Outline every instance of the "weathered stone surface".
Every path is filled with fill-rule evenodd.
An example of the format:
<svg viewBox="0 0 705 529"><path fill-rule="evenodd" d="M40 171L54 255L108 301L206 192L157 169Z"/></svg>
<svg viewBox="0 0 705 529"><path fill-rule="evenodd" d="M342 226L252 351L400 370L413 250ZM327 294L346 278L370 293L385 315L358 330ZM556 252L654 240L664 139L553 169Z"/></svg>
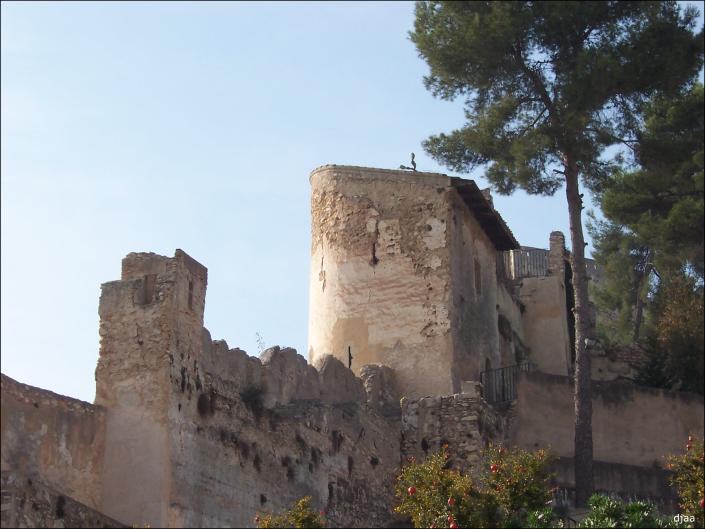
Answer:
<svg viewBox="0 0 705 529"><path fill-rule="evenodd" d="M271 407L278 405L284 405L297 400L312 400L321 398L321 392L318 373L315 368L309 365L304 358L291 348L281 349L278 345L264 351L260 357L266 373L265 388L265 407Z"/></svg>
<svg viewBox="0 0 705 529"><path fill-rule="evenodd" d="M594 381L592 385L593 407L592 425L593 431L594 457L599 461L646 467L665 465L664 456L681 452L689 434L702 438L704 428L703 399L701 395L642 387L628 381ZM553 453L561 457L573 457L574 407L574 391L572 378L536 372L519 374L516 417L513 421L508 435L511 443L530 449L540 446L550 446Z"/></svg>
<svg viewBox="0 0 705 529"><path fill-rule="evenodd" d="M360 370L360 378L362 379L367 397L367 401L370 406L378 410L385 416L400 416L401 411L400 404L401 395L398 389L393 370L387 366L376 364L366 364Z"/></svg>
<svg viewBox="0 0 705 529"><path fill-rule="evenodd" d="M2 471L11 470L31 476L41 476L44 482L92 508L100 508L102 496L102 472L105 444L107 413L105 408L19 383L3 374L1 406L2 436L0 446Z"/></svg>
<svg viewBox="0 0 705 529"><path fill-rule="evenodd" d="M127 526L116 521L75 500L60 493L45 484L35 477L29 477L16 471L7 471L3 470L1 479L2 495L2 502L0 519L2 527L23 527L84 528L100 527L107 528L119 528Z"/></svg>
<svg viewBox="0 0 705 529"><path fill-rule="evenodd" d="M341 361L330 355L325 355L317 359L316 366L319 371L319 376L321 391L321 397L324 401L332 403L343 403L347 402L366 403L366 394L362 381L354 375L352 371L343 365Z"/></svg>
<svg viewBox="0 0 705 529"><path fill-rule="evenodd" d="M474 473L478 470L483 450L489 442L501 443L505 437L506 419L481 398L467 394L456 394L442 397L427 397L419 399L402 398L402 428L401 433L403 458L413 457L422 462L427 456L440 450L443 445L448 445L448 452L455 468Z"/></svg>
<svg viewBox="0 0 705 529"><path fill-rule="evenodd" d="M514 282L498 273L504 263L487 222L501 223L488 198L467 182L437 174L327 166L312 172L312 260L309 364L291 348L272 347L257 358L212 337L203 325L208 270L179 249L172 258L149 253L131 253L123 260L121 280L103 284L99 310L101 339L94 406L2 378L2 470L33 476L57 492L29 489L17 496L3 473L3 520L60 526L65 519L51 518L49 506L58 504L58 493L130 526L201 527L250 527L257 511L281 512L302 496L311 495L315 509L326 510L329 526L384 526L392 521L394 477L402 456L424 457L447 443L457 468L476 469L486 443L507 441L529 448L550 445L563 459L572 456L572 391L565 379L547 377L520 387L519 400L498 410L482 400L478 373L531 359L539 370L567 375L571 367L564 237L553 232L543 275ZM615 466L597 482L637 493L660 490L663 475L643 470L659 455L675 450L689 432L702 437L702 398L675 393L643 393L629 385L595 385L594 454ZM609 361L610 377L632 361L627 354L613 357L595 351L598 369ZM92 519L77 506L74 524L80 526ZM26 504L37 500L37 514L27 513ZM650 480L647 488L635 481L642 478Z"/></svg>

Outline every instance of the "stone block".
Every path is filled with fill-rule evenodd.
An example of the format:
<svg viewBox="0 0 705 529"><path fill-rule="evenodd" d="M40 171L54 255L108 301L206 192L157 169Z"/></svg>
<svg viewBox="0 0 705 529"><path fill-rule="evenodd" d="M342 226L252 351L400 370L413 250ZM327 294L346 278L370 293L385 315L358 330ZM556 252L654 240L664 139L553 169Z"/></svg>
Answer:
<svg viewBox="0 0 705 529"><path fill-rule="evenodd" d="M362 380L356 377L353 372L349 369L339 360L331 355L326 355L318 358L319 372L319 377L321 392L321 399L325 402L333 403L354 402L365 403L367 399L365 390Z"/></svg>

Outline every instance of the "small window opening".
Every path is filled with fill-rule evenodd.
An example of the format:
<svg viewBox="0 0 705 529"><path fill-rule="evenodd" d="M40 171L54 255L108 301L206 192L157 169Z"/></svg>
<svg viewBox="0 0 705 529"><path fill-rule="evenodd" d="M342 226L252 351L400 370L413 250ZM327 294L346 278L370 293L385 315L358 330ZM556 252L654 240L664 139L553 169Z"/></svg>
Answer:
<svg viewBox="0 0 705 529"><path fill-rule="evenodd" d="M482 281L481 266L478 260L476 258L474 261L474 284L476 295L479 296L482 294Z"/></svg>
<svg viewBox="0 0 705 529"><path fill-rule="evenodd" d="M149 274L144 276L143 282L144 294L144 303L147 304L151 303L154 299L155 290L156 282L156 274Z"/></svg>
<svg viewBox="0 0 705 529"><path fill-rule="evenodd" d="M188 307L189 309L193 309L193 281L189 281L188 294Z"/></svg>

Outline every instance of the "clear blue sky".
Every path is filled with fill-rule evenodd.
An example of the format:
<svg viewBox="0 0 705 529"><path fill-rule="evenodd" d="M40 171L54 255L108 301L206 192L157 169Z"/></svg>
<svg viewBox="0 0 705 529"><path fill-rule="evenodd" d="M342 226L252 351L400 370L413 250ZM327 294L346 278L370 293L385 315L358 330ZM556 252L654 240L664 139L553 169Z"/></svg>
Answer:
<svg viewBox="0 0 705 529"><path fill-rule="evenodd" d="M413 21L413 2L297 3L45 3L3 2L1 27L2 181L1 236L2 372L23 382L89 401L94 399L94 371L98 357L98 301L101 283L119 279L121 257L132 251L151 251L170 256L180 247L210 269L205 322L213 337L257 354L257 332L267 345L290 345L306 355L310 234L308 175L313 168L327 163L396 168L415 151L420 170L448 172L425 156L419 143L430 134L453 129L463 123L461 104L436 100L421 85L427 68L407 36ZM567 213L562 192L551 198L530 197L520 192L511 197L495 197L495 205L523 245L545 247L551 230L567 231Z"/></svg>

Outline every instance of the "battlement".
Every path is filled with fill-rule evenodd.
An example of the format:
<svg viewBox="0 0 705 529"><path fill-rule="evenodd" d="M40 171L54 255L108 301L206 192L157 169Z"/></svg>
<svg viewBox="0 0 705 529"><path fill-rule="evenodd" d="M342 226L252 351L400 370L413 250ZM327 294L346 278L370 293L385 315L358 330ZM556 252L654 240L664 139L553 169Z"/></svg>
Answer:
<svg viewBox="0 0 705 529"><path fill-rule="evenodd" d="M483 446L508 439L527 448L553 443L562 458L572 457L569 423L572 417L569 379L542 374L519 378L518 399L508 410L493 409L481 396L481 386L471 378L461 378L460 391L417 398L405 391L408 374L398 366L362 362L356 345L353 349L361 377L334 355L318 354L311 365L292 348L271 347L257 358L212 337L202 322L208 270L179 249L173 257L134 252L124 258L121 279L103 284L100 305L100 357L96 372L96 403L92 405L20 384L2 375L2 476L18 475L28 487L26 494L40 509L27 510L19 499L2 514L36 520L55 517L89 524L102 513L105 523L172 527L249 526L258 510L279 512L303 496L312 496L315 509L324 509L330 526L388 526L393 520L393 481L401 460L411 456L421 459L448 443L458 468L478 467ZM596 387L593 405L596 412L596 454L611 462L618 443L624 443L615 462L632 464L603 482L610 490L659 496L663 477L645 469L656 455L677 449L682 436L702 429L702 399L644 391L611 383ZM422 221L432 229L421 230L410 259L447 258L447 246L437 246L453 217L438 217L432 202L412 222ZM411 295L402 310L421 310L431 323L421 336L431 340L416 349L437 363L431 344L444 345L448 321L441 297L418 300ZM490 303L492 317L500 317L500 347L510 346L519 324L500 288L496 298L461 291L474 298L476 312ZM535 313L541 322L531 327L545 330L546 315L533 310L540 298L529 289L559 295L561 275L523 279L527 314ZM651 425L652 436L640 436L631 429L633 416L646 425L652 417L638 413L657 408L660 423L668 416L669 427ZM408 321L393 318L366 336L370 341L378 331L412 334L413 311ZM377 274L395 254L394 232L382 217L378 226L388 239ZM450 244L474 243L475 259L489 257L491 241L456 236ZM409 296L409 276L431 281L433 266L406 269L408 284L397 285L402 296ZM495 320L476 318L473 337L489 341L487 331ZM637 489L619 480L634 475L655 477L651 484ZM485 295L495 270L485 266L480 279ZM552 234L552 250L564 252L559 234ZM479 229L467 218L457 221L467 231ZM354 317L344 322L353 332L362 322ZM382 289L395 289L394 275L385 276L393 284L375 283ZM572 487L569 475L560 468L563 486ZM14 482L3 481L3 495L10 495ZM543 423L546 416L557 417L550 428ZM411 364L423 378L430 372ZM45 494L43 483L58 492ZM422 200L440 195L433 189Z"/></svg>

